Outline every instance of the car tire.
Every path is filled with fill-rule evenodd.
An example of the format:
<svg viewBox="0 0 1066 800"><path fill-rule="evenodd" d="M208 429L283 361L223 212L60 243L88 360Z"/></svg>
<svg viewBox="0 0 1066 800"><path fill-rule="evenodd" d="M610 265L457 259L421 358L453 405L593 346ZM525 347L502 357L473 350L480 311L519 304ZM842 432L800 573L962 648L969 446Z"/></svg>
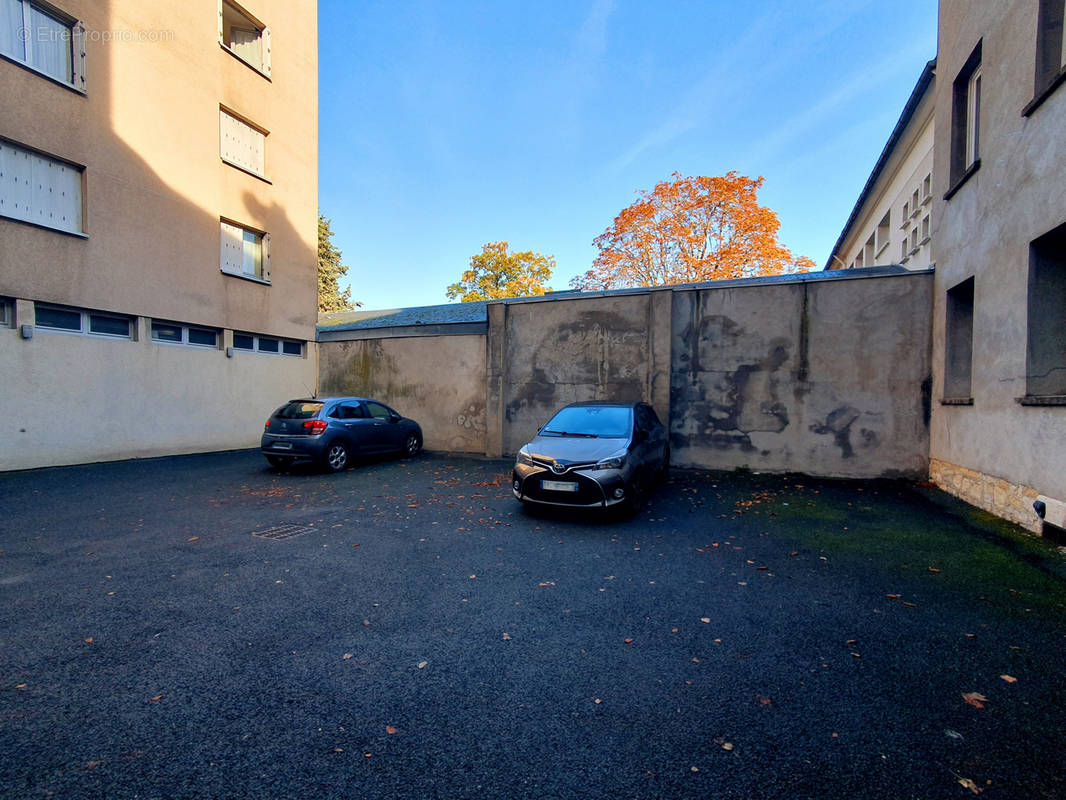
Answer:
<svg viewBox="0 0 1066 800"><path fill-rule="evenodd" d="M406 457L412 457L418 454L422 448L422 439L420 435L414 432L410 432L406 437L404 441L403 452Z"/></svg>
<svg viewBox="0 0 1066 800"><path fill-rule="evenodd" d="M323 461L324 468L332 472L340 472L346 469L349 465L350 457L348 447L342 442L338 440L328 444Z"/></svg>
<svg viewBox="0 0 1066 800"><path fill-rule="evenodd" d="M627 489L627 498L624 505L626 513L631 516L635 516L641 512L646 506L647 502L647 486L642 472L638 471L633 476Z"/></svg>
<svg viewBox="0 0 1066 800"><path fill-rule="evenodd" d="M267 455L266 457L269 463L274 467L279 469L288 468L293 462L293 458L289 457L272 455Z"/></svg>

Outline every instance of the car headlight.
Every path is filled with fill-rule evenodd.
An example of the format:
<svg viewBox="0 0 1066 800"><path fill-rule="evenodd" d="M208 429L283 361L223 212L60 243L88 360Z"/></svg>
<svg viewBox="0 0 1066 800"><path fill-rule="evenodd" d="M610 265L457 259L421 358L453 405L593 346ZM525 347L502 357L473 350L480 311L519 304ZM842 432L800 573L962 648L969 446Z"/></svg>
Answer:
<svg viewBox="0 0 1066 800"><path fill-rule="evenodd" d="M523 448L518 451L517 458L517 463L533 467L534 463L529 453Z"/></svg>
<svg viewBox="0 0 1066 800"><path fill-rule="evenodd" d="M596 469L600 470L609 469L621 469L625 463L625 454L624 452L602 460L596 464Z"/></svg>

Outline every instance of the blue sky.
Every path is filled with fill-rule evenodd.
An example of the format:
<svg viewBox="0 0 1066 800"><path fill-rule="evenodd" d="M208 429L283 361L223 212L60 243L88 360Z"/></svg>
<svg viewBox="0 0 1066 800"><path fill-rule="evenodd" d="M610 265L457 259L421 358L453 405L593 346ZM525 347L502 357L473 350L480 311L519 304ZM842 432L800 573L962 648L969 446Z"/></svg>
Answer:
<svg viewBox="0 0 1066 800"><path fill-rule="evenodd" d="M515 250L533 250L557 259L552 288L567 289L570 278L588 269L597 252L592 242L637 195L677 171L687 175L719 175L732 170L766 179L758 198L780 216L780 241L823 266L925 63L936 53L936 0L817 0L790 2L786 0L493 0L319 0L320 207L335 229L334 242L343 252L353 297L370 309L447 303L445 293L485 242L507 240Z"/></svg>

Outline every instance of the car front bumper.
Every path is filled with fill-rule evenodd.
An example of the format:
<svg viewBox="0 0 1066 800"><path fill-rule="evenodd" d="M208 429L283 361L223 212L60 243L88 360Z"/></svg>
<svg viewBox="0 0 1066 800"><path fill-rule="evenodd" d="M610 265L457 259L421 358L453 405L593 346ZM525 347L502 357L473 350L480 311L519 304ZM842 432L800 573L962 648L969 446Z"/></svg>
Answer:
<svg viewBox="0 0 1066 800"><path fill-rule="evenodd" d="M626 501L628 494L627 484L622 471L615 469L596 470L592 469L572 470L559 474L538 465L528 465L520 462L515 465L512 475L512 491L516 499L524 502L576 508L605 508L617 505Z"/></svg>

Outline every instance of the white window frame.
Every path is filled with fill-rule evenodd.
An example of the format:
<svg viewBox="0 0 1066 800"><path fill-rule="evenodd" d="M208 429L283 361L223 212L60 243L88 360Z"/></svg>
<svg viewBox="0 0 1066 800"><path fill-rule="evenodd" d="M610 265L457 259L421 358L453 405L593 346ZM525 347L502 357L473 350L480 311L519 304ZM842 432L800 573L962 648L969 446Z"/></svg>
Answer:
<svg viewBox="0 0 1066 800"><path fill-rule="evenodd" d="M293 340L278 336L270 336L255 334L243 331L234 331L234 350L240 352L252 352L263 355L280 356L294 358L303 357L305 350L305 342L298 340ZM254 345L250 348L237 347L236 342L236 336L243 336L252 338ZM260 339L265 339L278 342L278 351L260 349ZM300 353L285 353L285 344L295 344L300 348Z"/></svg>
<svg viewBox="0 0 1066 800"><path fill-rule="evenodd" d="M149 334L153 343L161 345L184 346L210 350L218 350L221 342L221 331L213 327L172 322L160 319L151 319L149 325ZM181 341L157 338L155 329L156 325L164 325L178 329L181 334ZM190 341L190 330L199 330L213 333L215 337L215 343L211 345Z"/></svg>
<svg viewBox="0 0 1066 800"><path fill-rule="evenodd" d="M225 50L270 81L272 73L271 62L271 39L270 28L247 11L244 7L230 0L218 0L218 42ZM260 53L260 63L257 64L247 58L230 44L226 37L225 12L225 6L228 6L248 23L259 33Z"/></svg>
<svg viewBox="0 0 1066 800"><path fill-rule="evenodd" d="M220 270L225 274L266 284L270 283L270 234L226 218L221 218L220 239ZM259 256L258 271L248 271L247 266L248 244L259 244Z"/></svg>
<svg viewBox="0 0 1066 800"><path fill-rule="evenodd" d="M135 328L135 319L125 314L66 306L48 303L35 303L35 329L52 333L86 336L116 340L132 341ZM78 314L80 323L78 329L54 327L40 324L37 315L37 310L54 310ZM121 319L127 321L127 331L126 335L101 332L92 330L92 318L97 316L115 319Z"/></svg>
<svg viewBox="0 0 1066 800"><path fill-rule="evenodd" d="M971 168L979 158L980 136L980 109L981 81L982 69L979 63L968 78L966 104L965 163L965 169Z"/></svg>
<svg viewBox="0 0 1066 800"><path fill-rule="evenodd" d="M223 106L219 107L219 152L222 161L256 177L266 180L266 140L269 132Z"/></svg>
<svg viewBox="0 0 1066 800"><path fill-rule="evenodd" d="M85 58L86 54L85 41L86 28L82 22L50 5L32 0L13 0L21 5L22 21L20 28L11 32L11 50L0 50L0 56L65 87L73 89L83 94L86 92ZM35 12L65 29L61 35L67 44L70 70L69 75L59 75L41 65L41 57L34 45L40 42L40 33L36 36L31 35L34 29L31 15ZM21 53L16 52L15 48L21 49ZM4 20L0 15L0 25Z"/></svg>

